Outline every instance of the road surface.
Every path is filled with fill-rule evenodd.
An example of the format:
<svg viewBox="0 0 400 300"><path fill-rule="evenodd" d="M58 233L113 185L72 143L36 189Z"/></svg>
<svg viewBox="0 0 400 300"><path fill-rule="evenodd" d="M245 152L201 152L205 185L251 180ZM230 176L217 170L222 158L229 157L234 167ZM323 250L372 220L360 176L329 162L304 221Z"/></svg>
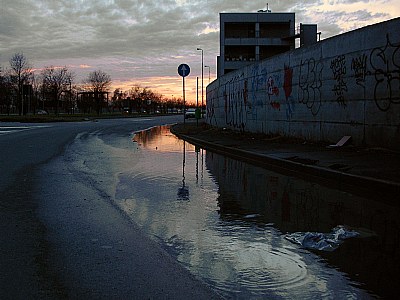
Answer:
<svg viewBox="0 0 400 300"><path fill-rule="evenodd" d="M0 272L0 299L151 299L210 299L219 297L205 284L194 277L173 259L157 244L145 236L140 230L112 201L113 166L113 157L105 157L107 164L90 164L90 156L103 154L101 147L92 143L89 137L102 136L104 141L112 144L116 137L120 141L126 140L129 149L131 133L158 125L175 123L181 121L181 116L134 119L101 120L94 122L42 124L10 124L0 123ZM93 182L93 176L86 176L88 171L98 179Z"/></svg>

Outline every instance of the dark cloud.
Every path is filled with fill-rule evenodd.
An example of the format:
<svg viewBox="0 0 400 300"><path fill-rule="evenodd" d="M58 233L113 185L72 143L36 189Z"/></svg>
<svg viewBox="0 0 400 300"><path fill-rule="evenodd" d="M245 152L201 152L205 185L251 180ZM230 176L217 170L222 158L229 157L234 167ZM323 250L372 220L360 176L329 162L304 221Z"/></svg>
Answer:
<svg viewBox="0 0 400 300"><path fill-rule="evenodd" d="M53 65L57 63L76 65L83 64L109 70L113 77L127 78L132 75L138 77L165 76L176 71L176 66L183 61L195 64L194 71L198 73L199 52L195 48L200 47L204 49L206 63L215 66L215 61L219 51L219 12L255 12L261 9L266 9L266 1L218 0L201 1L187 0L75 0L2 0L0 15L0 66L7 67L9 58L15 53L23 51L34 65ZM358 25L370 20L377 20L390 17L384 13L372 13L367 8L345 13L342 6L360 3L367 7L370 1L337 0L333 1L315 0L311 1L277 0L268 4L272 12L296 12L296 23L318 23L319 30L323 32L323 37L327 37L340 33L343 29L340 24L344 22L351 22ZM335 5L341 5L341 9L335 10ZM330 11L323 11L328 6Z"/></svg>

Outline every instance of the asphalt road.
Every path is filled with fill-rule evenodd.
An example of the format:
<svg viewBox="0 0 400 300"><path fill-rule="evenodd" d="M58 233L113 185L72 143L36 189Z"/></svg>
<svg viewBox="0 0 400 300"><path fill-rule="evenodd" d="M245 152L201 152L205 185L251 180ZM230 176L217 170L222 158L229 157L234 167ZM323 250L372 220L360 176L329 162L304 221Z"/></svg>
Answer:
<svg viewBox="0 0 400 300"><path fill-rule="evenodd" d="M195 278L155 243L144 235L137 226L114 205L106 187L99 190L99 184L83 176L84 172L74 172L81 167L87 167L81 157L96 155L96 149L84 146L90 134L105 135L111 141L114 136L129 138L132 132L154 126L179 122L182 117L156 117L158 118L101 120L96 122L42 124L0 124L0 299L182 299L192 298L201 299L219 298L206 285ZM112 170L105 170L102 164L90 166L105 186ZM70 150L78 139L81 148ZM67 167L74 164L77 169Z"/></svg>

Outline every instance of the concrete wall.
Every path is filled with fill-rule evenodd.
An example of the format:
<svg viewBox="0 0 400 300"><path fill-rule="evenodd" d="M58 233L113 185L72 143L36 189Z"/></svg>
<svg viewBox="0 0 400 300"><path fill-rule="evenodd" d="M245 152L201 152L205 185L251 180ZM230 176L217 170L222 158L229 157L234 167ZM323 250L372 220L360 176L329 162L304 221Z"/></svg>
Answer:
<svg viewBox="0 0 400 300"><path fill-rule="evenodd" d="M343 135L352 135L354 144L359 145L365 143L370 146L377 146L400 150L400 17L392 20L366 27L324 40L312 46L299 48L295 50L249 66L218 78L207 87L207 122L215 126L232 128L245 131L269 133L300 137L311 140L337 142Z"/></svg>

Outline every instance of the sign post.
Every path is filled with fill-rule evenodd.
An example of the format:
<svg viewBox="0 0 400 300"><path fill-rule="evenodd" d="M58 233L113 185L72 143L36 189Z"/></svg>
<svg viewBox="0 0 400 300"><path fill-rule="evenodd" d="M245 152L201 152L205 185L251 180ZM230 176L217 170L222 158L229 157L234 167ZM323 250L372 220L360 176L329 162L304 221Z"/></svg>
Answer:
<svg viewBox="0 0 400 300"><path fill-rule="evenodd" d="M186 64L180 64L178 67L178 74L182 77L183 81L183 109L184 125L185 123L185 110L186 112L185 103L185 77L189 75L190 73L190 67Z"/></svg>

